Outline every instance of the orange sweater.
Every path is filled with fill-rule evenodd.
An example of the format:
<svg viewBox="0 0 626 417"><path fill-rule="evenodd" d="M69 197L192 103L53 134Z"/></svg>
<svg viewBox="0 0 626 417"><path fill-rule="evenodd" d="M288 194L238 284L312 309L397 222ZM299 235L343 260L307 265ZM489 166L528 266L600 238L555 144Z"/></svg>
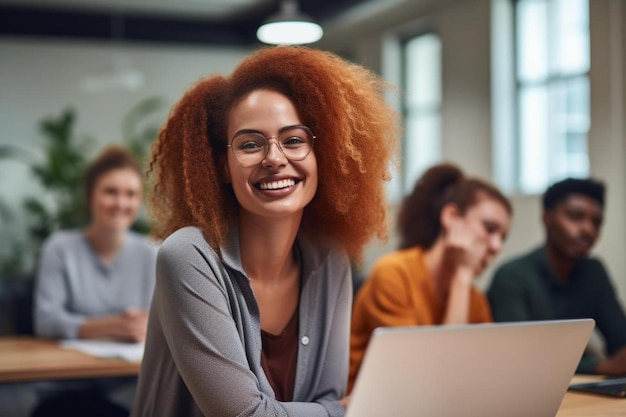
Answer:
<svg viewBox="0 0 626 417"><path fill-rule="evenodd" d="M400 326L437 325L442 323L446 307L437 302L435 291L424 262L422 248L414 247L387 254L378 260L368 278L363 284L356 296L352 314L350 345L350 365L348 387L348 392L351 392L371 334L375 328L382 326ZM492 322L492 317L488 302L484 294L473 287L470 300L469 323Z"/></svg>

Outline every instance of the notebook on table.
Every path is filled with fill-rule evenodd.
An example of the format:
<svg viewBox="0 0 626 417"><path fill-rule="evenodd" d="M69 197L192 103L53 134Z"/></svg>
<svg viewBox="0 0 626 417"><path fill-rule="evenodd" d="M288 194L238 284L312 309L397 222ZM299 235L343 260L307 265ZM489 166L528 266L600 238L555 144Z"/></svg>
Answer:
<svg viewBox="0 0 626 417"><path fill-rule="evenodd" d="M376 330L371 338L351 395L346 417L416 416L439 417L459 416L468 417L554 417L559 407L594 327L594 321L590 319L573 320L482 324L455 326L384 327Z"/></svg>
<svg viewBox="0 0 626 417"><path fill-rule="evenodd" d="M618 378L610 378L598 381L573 384L569 386L570 390L614 397L621 398L626 398L626 377L622 377Z"/></svg>

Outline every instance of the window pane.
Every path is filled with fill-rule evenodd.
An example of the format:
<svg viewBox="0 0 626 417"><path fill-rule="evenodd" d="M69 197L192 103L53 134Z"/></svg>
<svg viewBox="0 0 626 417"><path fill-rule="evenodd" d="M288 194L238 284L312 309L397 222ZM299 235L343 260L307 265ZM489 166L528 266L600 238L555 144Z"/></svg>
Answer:
<svg viewBox="0 0 626 417"><path fill-rule="evenodd" d="M441 153L439 140L440 136L440 118L438 113L431 113L433 114L412 118L406 121L404 152L404 192L410 192L413 188L414 184L426 168L438 162L441 157Z"/></svg>
<svg viewBox="0 0 626 417"><path fill-rule="evenodd" d="M589 171L587 140L590 122L588 73L589 61L588 0L518 0L515 7L517 28L516 34L517 58L516 65L518 118L517 122L518 178L519 191L526 193L542 193L550 183L568 176L587 176Z"/></svg>
<svg viewBox="0 0 626 417"><path fill-rule="evenodd" d="M584 77L577 77L572 79L565 80L554 85L554 94L557 100L555 112L558 116L554 118L559 122L555 127L554 139L560 141L555 146L556 159L551 173L552 181L568 176L587 176L589 169L587 135L590 126L589 111L589 94L588 79Z"/></svg>
<svg viewBox="0 0 626 417"><path fill-rule="evenodd" d="M558 13L556 17L558 34L556 34L559 47L556 50L556 71L562 74L567 74L585 72L589 70L589 51L588 28L588 0L558 0L556 3Z"/></svg>
<svg viewBox="0 0 626 417"><path fill-rule="evenodd" d="M548 113L547 108L548 96L546 87L530 87L519 91L520 115L519 119L520 127L520 183L521 191L525 193L535 193L542 192L549 177L548 166L549 143L547 135L548 131Z"/></svg>
<svg viewBox="0 0 626 417"><path fill-rule="evenodd" d="M405 96L404 100L405 130L403 149L403 190L408 193L413 187L414 183L426 168L439 161L441 157L440 132L441 78L441 46L439 37L431 33L418 36L408 40L404 46L404 84Z"/></svg>
<svg viewBox="0 0 626 417"><path fill-rule="evenodd" d="M533 0L531 1L521 1L517 3L516 11L517 15L517 32L516 36L517 42L517 69L518 79L525 81L546 79L548 75L548 44L546 41L548 38L547 28L548 8L545 0Z"/></svg>
<svg viewBox="0 0 626 417"><path fill-rule="evenodd" d="M428 107L438 104L441 98L440 86L441 82L440 77L441 70L440 65L440 42L438 37L433 34L426 34L409 40L406 45L406 89L408 94L407 99L407 104L411 106L415 105Z"/></svg>

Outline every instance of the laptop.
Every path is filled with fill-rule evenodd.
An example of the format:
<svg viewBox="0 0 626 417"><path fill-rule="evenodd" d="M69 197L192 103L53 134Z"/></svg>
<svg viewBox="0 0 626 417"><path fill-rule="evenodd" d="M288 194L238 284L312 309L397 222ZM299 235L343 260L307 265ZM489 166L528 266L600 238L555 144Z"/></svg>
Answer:
<svg viewBox="0 0 626 417"><path fill-rule="evenodd" d="M618 378L611 378L590 382L573 384L569 386L569 390L602 395L620 398L626 398L626 377L622 377Z"/></svg>
<svg viewBox="0 0 626 417"><path fill-rule="evenodd" d="M376 329L371 338L349 401L346 417L418 416L435 417L554 417L556 413L590 337L595 324L591 319L479 324L456 326L383 327Z"/></svg>

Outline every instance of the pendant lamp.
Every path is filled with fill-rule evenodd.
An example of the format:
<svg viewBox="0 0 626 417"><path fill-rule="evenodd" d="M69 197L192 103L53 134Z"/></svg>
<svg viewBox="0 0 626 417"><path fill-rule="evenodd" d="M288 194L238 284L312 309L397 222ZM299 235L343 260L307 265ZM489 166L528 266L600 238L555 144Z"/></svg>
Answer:
<svg viewBox="0 0 626 417"><path fill-rule="evenodd" d="M318 41L323 36L323 30L321 26L314 22L312 18L299 12L298 6L296 0L282 0L280 11L276 14L269 17L257 30L257 38L262 42L269 44L282 44L299 45L312 43Z"/></svg>

